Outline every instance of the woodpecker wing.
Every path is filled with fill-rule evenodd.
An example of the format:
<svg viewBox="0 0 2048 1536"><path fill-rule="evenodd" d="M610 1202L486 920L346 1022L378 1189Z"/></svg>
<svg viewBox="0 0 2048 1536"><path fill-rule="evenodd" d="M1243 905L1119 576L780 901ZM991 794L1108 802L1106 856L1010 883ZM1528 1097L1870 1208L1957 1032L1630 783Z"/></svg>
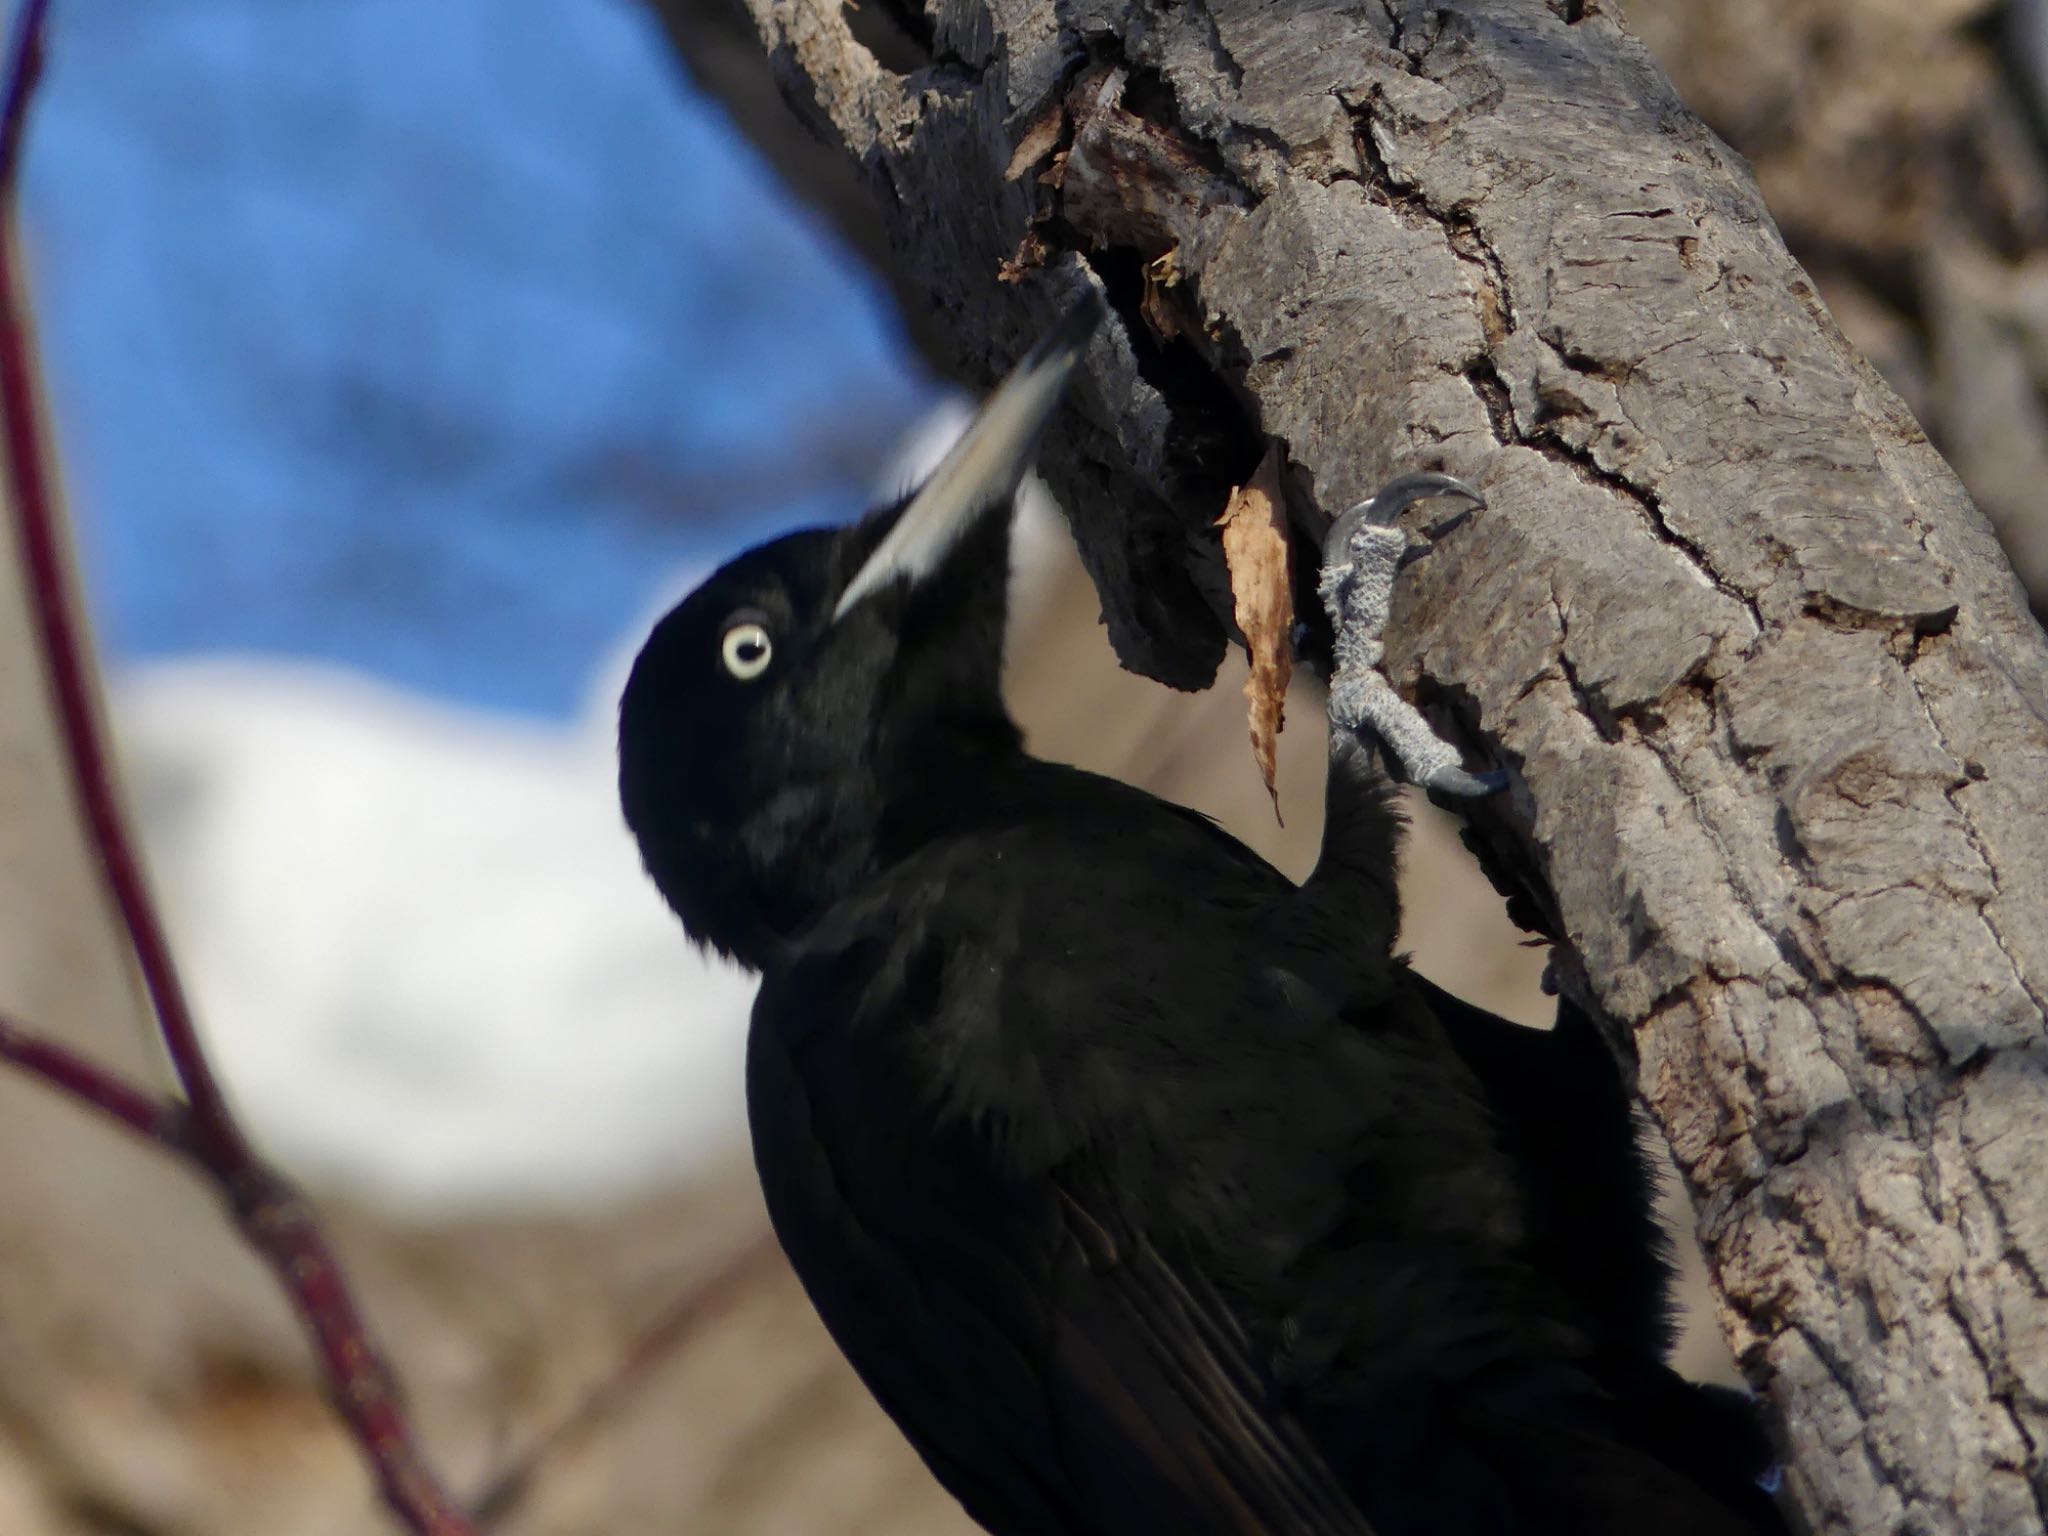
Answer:
<svg viewBox="0 0 2048 1536"><path fill-rule="evenodd" d="M1281 1410L1229 1313L1198 1279L1177 1271L1146 1238L1107 1215L1119 1205L1085 1155L1038 1179L1001 1175L976 1131L938 1122L885 1048L848 1019L917 1017L918 967L877 966L878 953L856 946L807 956L769 979L757 1007L749 1054L749 1103L757 1161L777 1232L820 1314L873 1393L946 1486L991 1531L1069 1536L1369 1536L1370 1527L1299 1427Z"/></svg>
<svg viewBox="0 0 2048 1536"><path fill-rule="evenodd" d="M1337 974L1263 948L1246 964L1244 933L1272 910L1274 888L1193 819L1118 787L1038 764L1025 782L953 811L975 829L918 836L919 855L815 922L768 970L751 1031L749 1101L757 1163L778 1234L822 1317L871 1390L969 1512L999 1536L1359 1536L1362 1498L1389 1529L1617 1535L1652 1529L1720 1536L1771 1528L1735 1518L1630 1418L1645 1402L1549 1304L1550 1289L1512 1234L1519 1194L1478 1083L1458 1071L1436 1016L1450 1001L1397 978L1356 1014Z"/></svg>

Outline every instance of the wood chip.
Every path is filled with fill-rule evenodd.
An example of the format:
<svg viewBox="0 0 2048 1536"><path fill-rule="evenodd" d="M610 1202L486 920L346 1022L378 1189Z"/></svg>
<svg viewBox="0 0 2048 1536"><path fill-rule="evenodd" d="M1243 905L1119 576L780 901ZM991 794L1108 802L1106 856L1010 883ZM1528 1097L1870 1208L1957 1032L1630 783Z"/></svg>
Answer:
<svg viewBox="0 0 2048 1536"><path fill-rule="evenodd" d="M1005 172L1004 181L1016 182L1031 168L1050 154L1057 145L1064 131L1066 122L1064 99L1054 99L1039 115L1026 130L1013 155Z"/></svg>
<svg viewBox="0 0 2048 1536"><path fill-rule="evenodd" d="M1015 283L1045 265L1049 255L1048 247L1039 229L1034 225L1026 231L1017 248L999 267L997 275L999 280L1006 283Z"/></svg>
<svg viewBox="0 0 2048 1536"><path fill-rule="evenodd" d="M1279 821L1280 813L1275 777L1278 736L1283 726L1285 698L1292 672L1293 599L1284 500L1280 483L1281 459L1277 444L1271 448L1248 484L1234 490L1219 522L1233 596L1235 622L1247 646L1251 668L1246 684L1249 732L1253 753Z"/></svg>

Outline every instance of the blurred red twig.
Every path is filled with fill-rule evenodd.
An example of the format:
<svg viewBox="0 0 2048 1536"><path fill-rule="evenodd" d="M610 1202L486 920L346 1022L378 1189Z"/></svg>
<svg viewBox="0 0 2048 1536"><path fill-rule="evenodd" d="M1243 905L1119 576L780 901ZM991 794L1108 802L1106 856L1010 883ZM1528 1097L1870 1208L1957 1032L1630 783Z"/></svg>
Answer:
<svg viewBox="0 0 2048 1536"><path fill-rule="evenodd" d="M664 1360L705 1327L725 1316L758 1280L782 1266L781 1250L772 1236L763 1233L672 1301L629 1347L619 1363L564 1416L535 1439L518 1458L493 1478L475 1503L476 1519L485 1526L500 1525L530 1490L543 1467L588 1440L632 1395Z"/></svg>
<svg viewBox="0 0 2048 1536"><path fill-rule="evenodd" d="M335 1256L304 1198L254 1154L209 1067L121 809L79 621L72 609L55 497L45 453L34 360L12 228L14 194L30 100L40 71L48 0L25 0L17 12L0 96L0 197L7 227L0 229L0 415L4 415L7 481L49 693L87 835L134 949L164 1042L186 1096L183 1104L152 1095L54 1042L0 1018L0 1057L199 1167L217 1184L240 1231L271 1266L314 1345L334 1406L369 1459L384 1500L409 1529L427 1536L475 1536L476 1528L439 1485L419 1450L389 1373L371 1340Z"/></svg>
<svg viewBox="0 0 2048 1536"><path fill-rule="evenodd" d="M0 1014L0 1060L6 1060L58 1090L105 1113L139 1135L183 1156L195 1156L190 1114L184 1105L148 1094L64 1046L40 1037Z"/></svg>

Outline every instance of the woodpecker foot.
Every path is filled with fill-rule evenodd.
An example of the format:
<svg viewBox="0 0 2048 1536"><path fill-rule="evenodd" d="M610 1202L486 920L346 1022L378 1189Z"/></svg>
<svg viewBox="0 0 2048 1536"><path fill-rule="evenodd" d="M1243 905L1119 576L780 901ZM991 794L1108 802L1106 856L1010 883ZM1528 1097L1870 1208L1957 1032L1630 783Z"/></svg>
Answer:
<svg viewBox="0 0 2048 1536"><path fill-rule="evenodd" d="M1453 796L1477 797L1495 793L1508 784L1505 772L1466 773L1456 749L1437 735L1420 713L1394 691L1382 672L1384 631L1390 611L1394 577L1410 541L1394 520L1412 502L1435 496L1456 497L1483 508L1484 497L1460 480L1438 473L1415 473L1396 478L1370 500L1356 505L1337 518L1326 538L1319 591L1335 631L1334 666L1329 695L1331 727L1356 732L1369 731L1385 744L1412 783Z"/></svg>

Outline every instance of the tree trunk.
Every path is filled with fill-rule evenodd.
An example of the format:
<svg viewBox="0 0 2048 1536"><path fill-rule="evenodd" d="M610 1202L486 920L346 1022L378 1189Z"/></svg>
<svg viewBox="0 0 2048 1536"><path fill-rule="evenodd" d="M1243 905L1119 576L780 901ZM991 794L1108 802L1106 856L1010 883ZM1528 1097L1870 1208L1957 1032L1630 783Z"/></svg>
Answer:
<svg viewBox="0 0 2048 1536"><path fill-rule="evenodd" d="M1476 824L1488 868L1562 944L1562 974L1603 1009L1693 1190L1731 1341L1788 1424L1796 1498L1822 1531L2041 1532L2048 1494L2048 1191L2034 1174L2048 1148L2042 1048L2048 953L2048 649L1990 529L1895 395L1848 345L1783 245L1745 166L1688 112L1644 50L1596 0L1260 6L1237 0L948 0L927 17L895 0L745 0L788 97L849 152L879 204L897 269L928 302L963 374L986 377L1046 321L1084 263L1107 287L1124 322L1096 353L1079 424L1049 445L1048 461L1126 663L1181 687L1206 683L1226 642L1227 598L1211 521L1272 438L1287 450L1295 516L1310 530L1397 470L1440 466L1482 485L1491 508L1443 533L1406 575L1388 644L1394 677L1517 782Z"/></svg>
<svg viewBox="0 0 2048 1536"><path fill-rule="evenodd" d="M1849 336L1902 395L1992 520L2039 616L2048 610L2048 345L2048 0L1923 0L1897 5L1855 0L1628 0L1627 13L1694 109L1752 163L1779 226Z"/></svg>

